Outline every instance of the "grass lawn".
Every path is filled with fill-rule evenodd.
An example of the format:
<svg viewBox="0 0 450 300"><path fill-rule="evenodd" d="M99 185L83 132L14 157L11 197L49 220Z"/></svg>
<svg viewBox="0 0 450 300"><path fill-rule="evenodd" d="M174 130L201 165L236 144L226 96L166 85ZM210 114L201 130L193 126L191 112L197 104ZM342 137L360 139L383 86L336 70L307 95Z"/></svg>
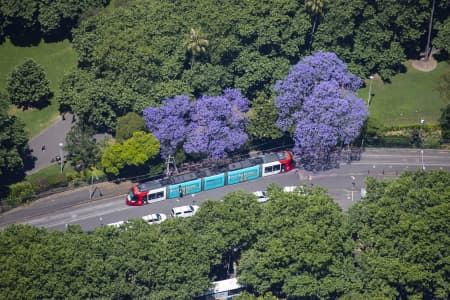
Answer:
<svg viewBox="0 0 450 300"><path fill-rule="evenodd" d="M58 164L53 164L34 173L26 176L26 180L31 181L31 180L35 180L45 178L59 174L60 174L60 165ZM66 163L63 169L63 173L66 174L74 171L73 167L68 163Z"/></svg>
<svg viewBox="0 0 450 300"><path fill-rule="evenodd" d="M370 113L383 124L387 126L418 124L420 119L423 118L427 124L437 124L441 113L440 109L448 105L441 97L437 88L441 77L450 66L445 62L440 62L435 70L428 72L422 72L414 69L408 61L405 65L408 68L406 73L399 74L392 78L392 83L384 83L377 77L373 80L372 87L372 96L370 106ZM369 89L369 80L366 81L367 86L359 91L360 97L367 101Z"/></svg>
<svg viewBox="0 0 450 300"><path fill-rule="evenodd" d="M26 47L19 47L15 46L7 39L0 47L0 90L5 91L8 74L12 71L14 67L23 62L25 58L32 58L43 67L46 72L48 80L50 81L50 88L54 95L49 106L41 110L32 109L25 111L19 110L12 105L11 112L19 117L26 125L26 130L31 138L36 135L46 128L53 122L58 119L59 112L56 97L60 94L59 87L64 74L68 73L71 68L75 68L77 60L76 54L68 40L54 43L47 43L41 42L38 46Z"/></svg>

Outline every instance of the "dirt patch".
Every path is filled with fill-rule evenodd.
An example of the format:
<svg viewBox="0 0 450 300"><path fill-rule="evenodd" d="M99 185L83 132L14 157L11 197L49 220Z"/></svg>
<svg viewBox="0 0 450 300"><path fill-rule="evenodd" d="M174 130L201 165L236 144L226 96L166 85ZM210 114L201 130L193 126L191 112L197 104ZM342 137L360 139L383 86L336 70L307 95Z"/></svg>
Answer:
<svg viewBox="0 0 450 300"><path fill-rule="evenodd" d="M437 61L434 59L433 54L437 53L437 52L433 50L428 60L426 60L423 58L422 58L418 60L410 60L412 67L419 71L425 72L429 72L434 70L437 66Z"/></svg>

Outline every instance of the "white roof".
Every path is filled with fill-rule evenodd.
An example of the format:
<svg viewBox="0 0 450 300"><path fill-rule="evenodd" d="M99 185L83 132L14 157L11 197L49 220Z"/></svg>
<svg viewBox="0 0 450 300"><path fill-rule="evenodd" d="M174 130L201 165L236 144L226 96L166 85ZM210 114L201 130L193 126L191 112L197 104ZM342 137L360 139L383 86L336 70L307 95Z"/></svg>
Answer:
<svg viewBox="0 0 450 300"><path fill-rule="evenodd" d="M237 278L230 278L232 279L221 280L223 281L218 281L214 282L214 286L213 293L217 293L227 291L232 290L243 287L240 283L239 285Z"/></svg>

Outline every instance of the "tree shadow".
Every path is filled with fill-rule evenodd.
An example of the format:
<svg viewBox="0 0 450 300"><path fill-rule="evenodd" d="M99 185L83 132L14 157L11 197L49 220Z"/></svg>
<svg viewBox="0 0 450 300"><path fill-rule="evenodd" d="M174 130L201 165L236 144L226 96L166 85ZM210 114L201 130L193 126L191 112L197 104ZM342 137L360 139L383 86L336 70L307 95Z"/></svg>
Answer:
<svg viewBox="0 0 450 300"><path fill-rule="evenodd" d="M32 154L33 152L33 150L28 148L24 154L23 156L24 170L26 171L34 169L37 158Z"/></svg>
<svg viewBox="0 0 450 300"><path fill-rule="evenodd" d="M51 104L51 103L50 99L53 97L54 93L52 92L50 92L47 96L43 97L37 102L33 104L26 103L20 104L16 104L17 107L23 110L32 109L38 109L40 110L45 108Z"/></svg>
<svg viewBox="0 0 450 300"><path fill-rule="evenodd" d="M20 27L19 23L18 25L12 25L8 27L6 31L6 35L9 36L11 43L17 46L25 47L28 46L36 46L40 43L42 36L40 30L36 27L27 30Z"/></svg>

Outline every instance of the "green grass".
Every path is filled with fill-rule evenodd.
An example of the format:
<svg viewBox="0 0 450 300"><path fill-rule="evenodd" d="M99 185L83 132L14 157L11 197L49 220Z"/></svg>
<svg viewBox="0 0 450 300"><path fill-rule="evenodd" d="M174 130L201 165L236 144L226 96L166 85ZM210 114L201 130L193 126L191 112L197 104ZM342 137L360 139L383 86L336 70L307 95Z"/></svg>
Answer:
<svg viewBox="0 0 450 300"><path fill-rule="evenodd" d="M446 62L439 63L436 69L430 72L422 72L414 69L409 62L404 65L408 68L406 73L399 74L392 78L392 83L384 83L377 77L373 80L372 89L372 97L370 105L370 114L383 124L388 127L400 125L417 125L422 117L427 124L437 124L441 113L440 109L448 104L440 97L440 93L437 89L442 76L450 67ZM367 87L359 91L359 96L367 102L369 86L369 80L366 81Z"/></svg>
<svg viewBox="0 0 450 300"><path fill-rule="evenodd" d="M50 81L50 88L54 95L49 106L41 110L33 109L23 111L18 109L13 106L10 111L17 116L25 123L28 134L32 137L38 134L58 118L59 113L56 99L60 92L59 87L64 74L68 73L71 68L75 68L77 59L76 54L68 40L55 43L47 43L41 42L38 46L26 47L19 47L15 46L7 39L0 47L0 90L5 91L8 74L12 71L14 67L23 62L25 58L32 58L43 67L46 72L48 80Z"/></svg>
<svg viewBox="0 0 450 300"><path fill-rule="evenodd" d="M35 180L46 178L56 175L60 173L60 165L56 164L53 164L34 173L26 176L26 180L30 181ZM66 163L63 169L63 173L66 174L74 171L73 167L70 164Z"/></svg>

